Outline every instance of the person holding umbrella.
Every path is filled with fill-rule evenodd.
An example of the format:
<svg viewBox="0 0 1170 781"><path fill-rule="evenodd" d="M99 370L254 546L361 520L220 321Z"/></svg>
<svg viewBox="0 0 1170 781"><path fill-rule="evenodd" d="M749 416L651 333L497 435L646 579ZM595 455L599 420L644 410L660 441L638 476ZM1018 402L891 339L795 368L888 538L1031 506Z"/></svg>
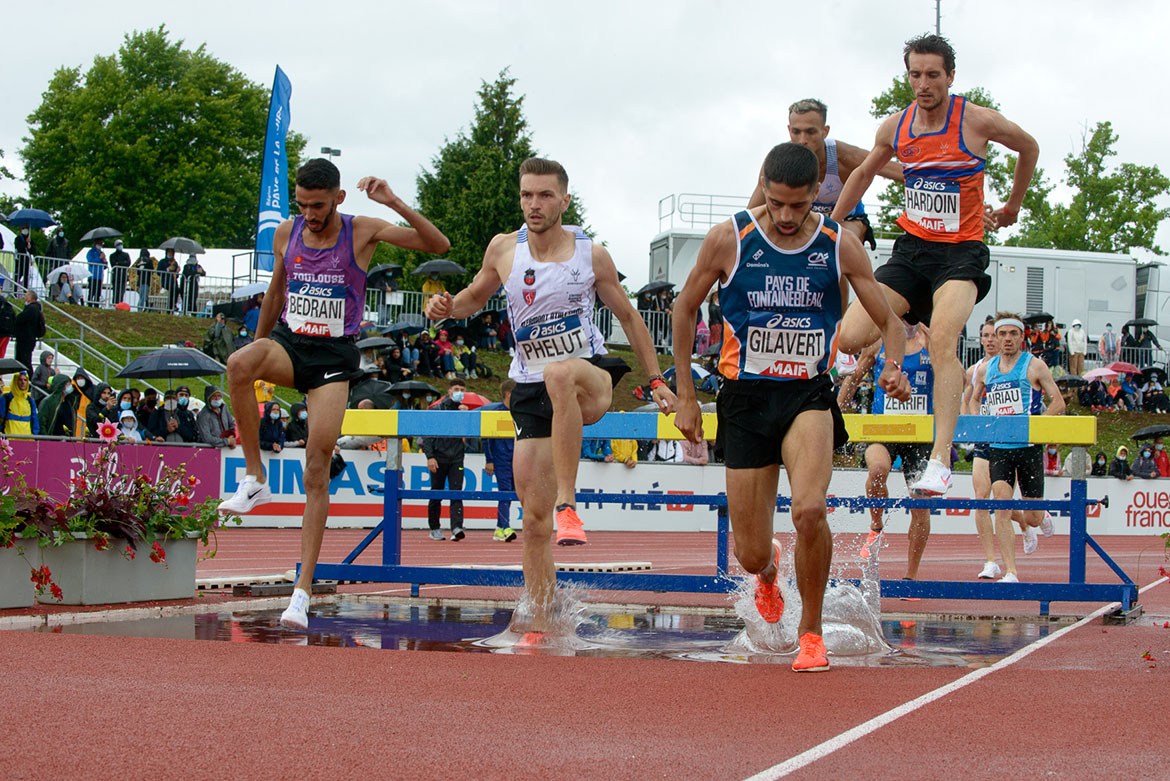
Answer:
<svg viewBox="0 0 1170 781"><path fill-rule="evenodd" d="M158 264L158 274L160 282L160 286L167 296L167 312L172 314L175 312L179 295L179 278L180 270L173 247L164 250L165 254Z"/></svg>
<svg viewBox="0 0 1170 781"><path fill-rule="evenodd" d="M35 252L29 226L24 225L16 237L14 248L16 256L15 273L15 279L23 288L28 288L30 263Z"/></svg>
<svg viewBox="0 0 1170 781"><path fill-rule="evenodd" d="M199 288L199 277L206 276L206 271L198 262L195 254L190 254L181 271L183 306L184 314L196 314L199 310L198 302Z"/></svg>
<svg viewBox="0 0 1170 781"><path fill-rule="evenodd" d="M128 271L132 263L130 256L123 248L123 242L120 238L115 240L115 250L110 257L112 297L112 304L116 305L122 302L125 295Z"/></svg>
<svg viewBox="0 0 1170 781"><path fill-rule="evenodd" d="M138 311L146 311L149 306L149 300L151 289L151 283L155 267L155 262L148 249L142 248L138 257L132 267L136 272L136 284L138 296Z"/></svg>
<svg viewBox="0 0 1170 781"><path fill-rule="evenodd" d="M273 274L260 311L254 342L234 352L228 360L228 383L239 421L247 472L234 495L218 508L223 513L244 514L273 497L263 468L258 438L259 422L253 399L253 382L260 377L306 394L312 413L306 445L304 483L306 501L302 524L302 565L289 605L280 618L282 626L300 629L308 628L307 609L329 509L329 469L340 431L351 380L361 377L360 354L355 342L360 334L365 302L366 274L377 244L384 243L416 251L438 254L447 250L451 242L433 224L398 197L385 180L367 175L356 184L359 190L406 221L408 226L395 225L383 219L343 214L339 210L347 194L340 186L340 172L330 161L318 158L308 161L296 172L295 199L301 215L280 224L275 233Z"/></svg>
<svg viewBox="0 0 1170 781"><path fill-rule="evenodd" d="M87 305L92 308L100 307L102 295L102 284L107 261L103 248L104 240L97 237L87 254L87 261L90 274L88 288Z"/></svg>

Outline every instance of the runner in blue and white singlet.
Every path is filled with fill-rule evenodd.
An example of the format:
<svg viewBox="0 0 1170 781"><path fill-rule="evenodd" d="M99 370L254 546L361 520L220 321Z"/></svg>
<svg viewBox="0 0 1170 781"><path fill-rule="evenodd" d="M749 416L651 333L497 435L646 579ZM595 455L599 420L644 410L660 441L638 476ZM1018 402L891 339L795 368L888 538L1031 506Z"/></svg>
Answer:
<svg viewBox="0 0 1170 781"><path fill-rule="evenodd" d="M914 414L918 415L933 414L933 393L934 375L931 367L928 349L924 348L916 352L906 354L901 370L911 384L911 398L903 402L888 396L882 388L876 385L877 370L874 374L875 389L872 407L872 414ZM876 367L883 366L885 361L884 347L879 351Z"/></svg>
<svg viewBox="0 0 1170 781"><path fill-rule="evenodd" d="M985 370L985 394L981 405L991 416L1016 415L1040 415L1044 413L1043 395L1037 390L1033 388L1028 377L1028 366L1035 357L1030 353L1022 351L1011 369L1005 373L1000 368L1001 356L995 356L988 360ZM990 444L991 449L1018 449L1032 446L995 443Z"/></svg>
<svg viewBox="0 0 1170 781"><path fill-rule="evenodd" d="M816 198L813 203L812 210L826 216L830 215L845 184L840 176L837 152L837 143L835 139L825 138L824 143L825 161L826 165L824 177L821 181ZM866 215L863 203L859 201L857 205L849 214L846 219Z"/></svg>
<svg viewBox="0 0 1170 781"><path fill-rule="evenodd" d="M564 226L564 230L575 233L575 252L569 260L558 263L536 263L529 250L527 226L518 231L511 273L503 283L507 299L507 309L516 345L508 376L520 383L534 383L543 381L543 369L551 363L572 358L586 358L606 354L603 336L593 321L595 298L595 281L592 261L593 241L577 226Z"/></svg>

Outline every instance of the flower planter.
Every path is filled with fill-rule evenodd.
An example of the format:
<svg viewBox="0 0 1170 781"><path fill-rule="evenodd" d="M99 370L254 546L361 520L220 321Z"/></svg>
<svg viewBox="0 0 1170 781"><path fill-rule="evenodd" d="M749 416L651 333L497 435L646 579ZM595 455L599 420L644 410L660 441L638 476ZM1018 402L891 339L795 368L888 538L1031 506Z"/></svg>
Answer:
<svg viewBox="0 0 1170 781"><path fill-rule="evenodd" d="M39 554L35 540L22 542L18 539L13 548L0 548L0 609L29 607L33 605L35 588L30 576L30 570L33 563L39 560ZM21 556L17 549L23 547L27 559Z"/></svg>
<svg viewBox="0 0 1170 781"><path fill-rule="evenodd" d="M168 540L164 543L166 565L150 561L150 546L140 542L134 559L123 556L124 544L117 548L113 540L109 549L99 551L86 538L40 549L40 562L49 568L53 580L62 590L62 600L55 600L47 593L38 597L38 601L47 604L88 605L193 598L195 591L195 568L199 539L197 534L184 539Z"/></svg>

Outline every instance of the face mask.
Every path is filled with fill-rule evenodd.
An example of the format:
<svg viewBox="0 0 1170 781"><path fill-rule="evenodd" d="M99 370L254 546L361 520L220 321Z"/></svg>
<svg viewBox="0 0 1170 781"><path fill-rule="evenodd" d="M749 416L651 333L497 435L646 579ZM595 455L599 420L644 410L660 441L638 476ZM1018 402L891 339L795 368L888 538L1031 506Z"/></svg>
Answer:
<svg viewBox="0 0 1170 781"><path fill-rule="evenodd" d="M146 401L146 406L149 408L153 408L157 406L157 399L152 398Z"/></svg>
<svg viewBox="0 0 1170 781"><path fill-rule="evenodd" d="M270 419L275 420L279 420L281 416L279 412L272 412L274 413L270 413Z"/></svg>
<svg viewBox="0 0 1170 781"><path fill-rule="evenodd" d="M212 407L217 409L221 407L223 403L222 399L213 399L209 402Z"/></svg>
<svg viewBox="0 0 1170 781"><path fill-rule="evenodd" d="M1104 465L1105 463L1105 459L1101 458L1103 459L1098 459L1097 462L1098 465Z"/></svg>
<svg viewBox="0 0 1170 781"><path fill-rule="evenodd" d="M1142 457L1145 458L1149 458L1152 454L1153 453L1149 450L1143 450L1142 453Z"/></svg>
<svg viewBox="0 0 1170 781"><path fill-rule="evenodd" d="M306 411L301 410L298 414L298 419L302 421L308 420L307 419L307 411Z"/></svg>
<svg viewBox="0 0 1170 781"><path fill-rule="evenodd" d="M128 401L121 401L119 404L120 409L124 410L128 410L132 408L132 403Z"/></svg>
<svg viewBox="0 0 1170 781"><path fill-rule="evenodd" d="M1154 449L1159 451L1163 450L1164 446L1163 444L1156 444Z"/></svg>
<svg viewBox="0 0 1170 781"><path fill-rule="evenodd" d="M433 396L428 395L427 397L426 395L426 401L428 404L433 402Z"/></svg>
<svg viewBox="0 0 1170 781"><path fill-rule="evenodd" d="M457 339L455 343L460 346L464 344L464 340L462 339Z"/></svg>
<svg viewBox="0 0 1170 781"><path fill-rule="evenodd" d="M464 391L454 391L450 394L453 401L460 402L464 399Z"/></svg>
<svg viewBox="0 0 1170 781"><path fill-rule="evenodd" d="M174 411L177 406L176 400L172 399L169 399L164 402L164 408L168 411Z"/></svg>
<svg viewBox="0 0 1170 781"><path fill-rule="evenodd" d="M246 337L248 334L247 330L241 330L239 335L242 337Z"/></svg>
<svg viewBox="0 0 1170 781"><path fill-rule="evenodd" d="M128 431L133 431L136 427L136 422L128 418L122 423L122 427Z"/></svg>
<svg viewBox="0 0 1170 781"><path fill-rule="evenodd" d="M82 378L77 380L76 381L77 386L82 389L86 388L87 383L86 379Z"/></svg>
<svg viewBox="0 0 1170 781"><path fill-rule="evenodd" d="M24 236L28 236L29 232L30 231L26 228L21 230L21 234Z"/></svg>
<svg viewBox="0 0 1170 781"><path fill-rule="evenodd" d="M1051 455L1055 455L1057 452L1057 448L1048 448L1047 452Z"/></svg>
<svg viewBox="0 0 1170 781"><path fill-rule="evenodd" d="M403 398L405 401L409 401L411 397L411 394L407 393L403 393Z"/></svg>
<svg viewBox="0 0 1170 781"><path fill-rule="evenodd" d="M178 405L182 407L186 407L189 402L189 397L184 396L182 397L178 397Z"/></svg>

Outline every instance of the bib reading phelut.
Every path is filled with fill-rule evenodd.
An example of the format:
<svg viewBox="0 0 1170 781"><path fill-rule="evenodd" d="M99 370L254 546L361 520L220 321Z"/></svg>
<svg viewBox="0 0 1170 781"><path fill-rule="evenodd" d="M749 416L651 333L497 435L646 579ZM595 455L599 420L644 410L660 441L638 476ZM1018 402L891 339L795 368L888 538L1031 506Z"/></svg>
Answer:
<svg viewBox="0 0 1170 781"><path fill-rule="evenodd" d="M303 281L290 280L287 295L286 320L290 329L299 334L314 336L340 337L345 335L346 286Z"/></svg>
<svg viewBox="0 0 1170 781"><path fill-rule="evenodd" d="M593 353L583 325L579 316L574 315L554 321L520 328L514 334L518 350L522 356L525 364L530 370L541 371L551 363L579 357L588 359Z"/></svg>
<svg viewBox="0 0 1170 781"><path fill-rule="evenodd" d="M752 312L749 317L744 371L761 376L791 379L809 379L819 374L819 365L826 354L826 340L822 322L824 316L812 314L796 315L777 314L765 312Z"/></svg>
<svg viewBox="0 0 1170 781"><path fill-rule="evenodd" d="M909 219L931 231L951 233L959 232L960 226L960 187L957 181L916 176L907 176L905 180L905 197L906 213Z"/></svg>

